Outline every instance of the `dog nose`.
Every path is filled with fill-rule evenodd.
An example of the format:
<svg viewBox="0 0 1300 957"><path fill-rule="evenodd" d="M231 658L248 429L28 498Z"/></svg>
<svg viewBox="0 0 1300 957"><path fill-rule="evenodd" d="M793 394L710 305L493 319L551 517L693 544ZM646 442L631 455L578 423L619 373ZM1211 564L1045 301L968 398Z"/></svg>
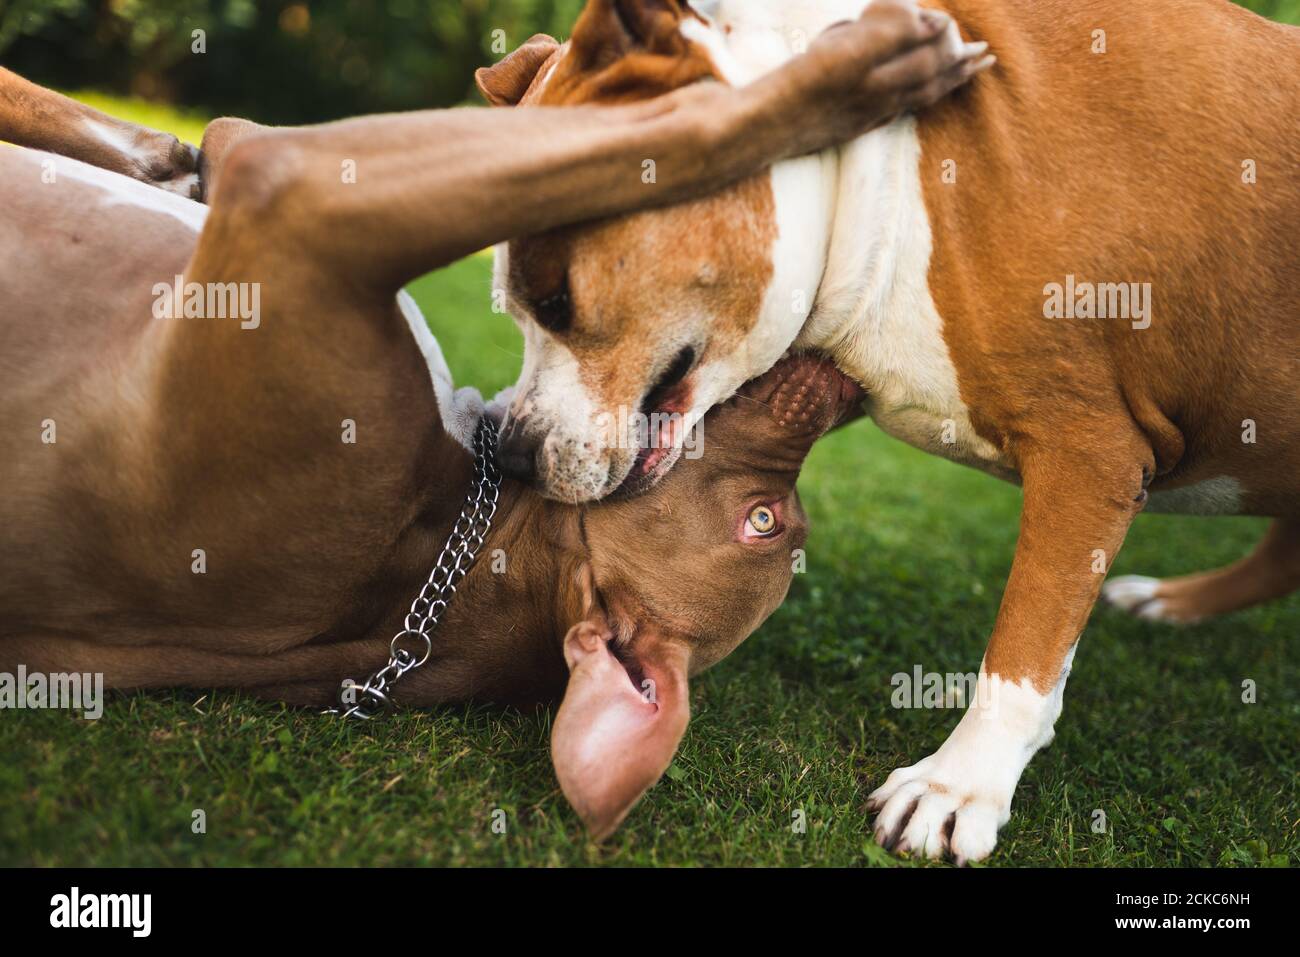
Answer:
<svg viewBox="0 0 1300 957"><path fill-rule="evenodd" d="M501 471L510 478L530 484L537 475L536 461L538 448L540 444L538 439L527 434L520 424L519 420L511 418L506 424L499 441L498 450L498 458Z"/></svg>

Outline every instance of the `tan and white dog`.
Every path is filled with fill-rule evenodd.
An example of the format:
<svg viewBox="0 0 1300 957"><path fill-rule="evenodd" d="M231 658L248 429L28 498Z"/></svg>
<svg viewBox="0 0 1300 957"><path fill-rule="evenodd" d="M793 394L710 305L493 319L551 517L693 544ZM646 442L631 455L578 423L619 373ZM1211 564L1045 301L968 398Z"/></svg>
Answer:
<svg viewBox="0 0 1300 957"><path fill-rule="evenodd" d="M1274 516L1274 526L1252 557L1227 569L1179 579L1120 578L1106 585L1107 598L1145 618L1185 622L1279 597L1300 586L1300 323L1299 30L1269 22L1223 0L942 0L970 42L988 42L998 67L919 120L905 115L841 148L786 162L703 200L518 240L499 249L497 282L526 333L525 365L510 412L503 462L560 500L598 499L627 482L650 483L672 466L673 456L639 451L616 431L623 409L684 412L691 422L793 347L825 350L868 391L867 409L881 428L909 443L1023 485L1022 527L1012 569L981 671L979 697L938 752L893 774L871 797L877 838L890 847L969 862L991 853L1024 766L1052 736L1075 646L1131 521L1143 509ZM565 45L540 40L479 79L497 103L568 104L632 100L706 78L744 86L794 56L810 38L862 9L861 0L725 0L701 12L673 0L591 0Z"/></svg>

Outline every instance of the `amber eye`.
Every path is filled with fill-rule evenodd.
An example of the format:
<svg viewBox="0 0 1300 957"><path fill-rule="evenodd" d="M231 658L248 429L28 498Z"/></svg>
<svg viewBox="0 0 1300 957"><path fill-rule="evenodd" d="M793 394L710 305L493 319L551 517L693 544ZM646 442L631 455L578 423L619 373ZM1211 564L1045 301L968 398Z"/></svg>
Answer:
<svg viewBox="0 0 1300 957"><path fill-rule="evenodd" d="M777 523L776 517L772 509L764 505L759 505L752 509L748 517L748 522L754 532L760 535L766 535L771 533L776 529Z"/></svg>

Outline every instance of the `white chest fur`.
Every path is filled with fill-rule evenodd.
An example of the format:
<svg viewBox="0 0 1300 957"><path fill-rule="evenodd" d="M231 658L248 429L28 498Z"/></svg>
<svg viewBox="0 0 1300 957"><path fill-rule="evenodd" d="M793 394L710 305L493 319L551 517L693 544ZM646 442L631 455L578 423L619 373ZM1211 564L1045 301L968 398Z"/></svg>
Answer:
<svg viewBox="0 0 1300 957"><path fill-rule="evenodd" d="M931 228L922 196L919 141L914 119L904 117L812 162L797 160L775 166L772 175L778 234L772 256L778 278L793 291L808 290L809 311L794 346L825 351L869 392L868 411L883 430L914 446L1010 479L1013 475L998 449L976 434L959 391L956 372L942 333L943 323L929 290ZM781 64L832 22L856 16L868 5L858 0L725 0L714 7L712 28L693 25L683 31L707 47L727 80L744 84ZM790 305L781 296L769 298L769 308L789 310ZM781 320L765 314L759 322L777 325ZM960 42L954 26L951 42Z"/></svg>
<svg viewBox="0 0 1300 957"><path fill-rule="evenodd" d="M931 257L931 229L921 193L920 150L914 119L907 116L842 148L835 191L835 210L827 260L812 311L796 345L828 351L844 371L854 376L869 393L868 410L881 429L921 449L1007 477L1007 467L998 449L976 434L959 391L957 377L942 331L943 325L927 281Z"/></svg>
<svg viewBox="0 0 1300 957"><path fill-rule="evenodd" d="M448 433L468 450L473 450L473 436L486 405L478 390L472 386L455 389L452 376L438 342L429 328L421 311L415 301L405 289L397 294L397 306L410 329L415 341L427 364L442 424Z"/></svg>

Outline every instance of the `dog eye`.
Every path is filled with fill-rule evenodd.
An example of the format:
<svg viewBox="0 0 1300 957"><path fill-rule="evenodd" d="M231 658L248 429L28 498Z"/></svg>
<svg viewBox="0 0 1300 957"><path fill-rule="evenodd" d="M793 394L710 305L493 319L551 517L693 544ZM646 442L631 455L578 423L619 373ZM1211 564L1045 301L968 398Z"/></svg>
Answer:
<svg viewBox="0 0 1300 957"><path fill-rule="evenodd" d="M572 322L572 309L570 295L566 283L565 287L556 293L537 302L534 307L534 315L537 322L544 328L553 333L561 333L567 330Z"/></svg>
<svg viewBox="0 0 1300 957"><path fill-rule="evenodd" d="M760 505L753 508L748 515L746 532L763 537L771 534L777 529L777 519L772 509L764 505Z"/></svg>

